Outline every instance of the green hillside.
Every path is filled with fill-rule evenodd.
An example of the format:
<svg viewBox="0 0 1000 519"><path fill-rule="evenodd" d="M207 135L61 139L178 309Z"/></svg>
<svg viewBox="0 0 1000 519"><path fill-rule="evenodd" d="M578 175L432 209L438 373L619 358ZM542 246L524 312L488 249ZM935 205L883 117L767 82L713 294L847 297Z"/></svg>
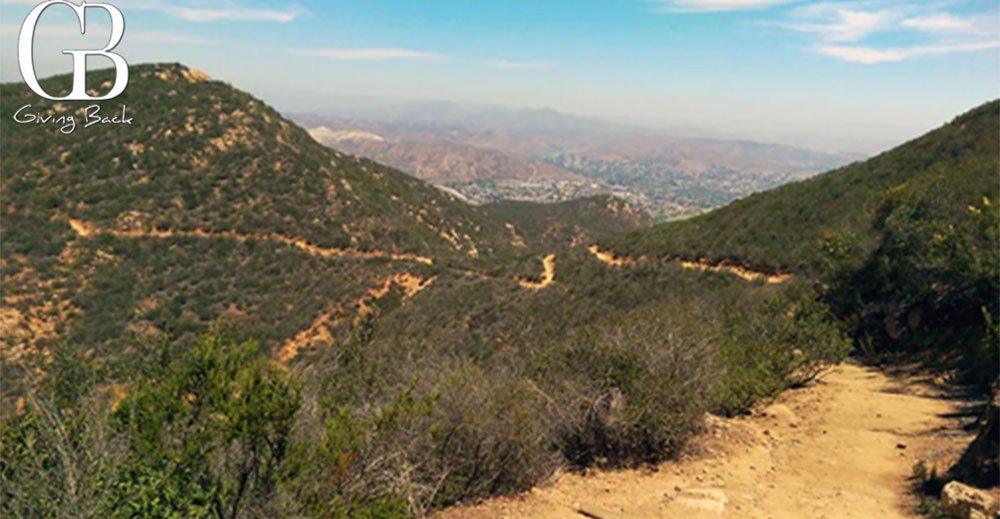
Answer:
<svg viewBox="0 0 1000 519"><path fill-rule="evenodd" d="M128 93L101 106L106 114L127 105L134 124L85 128L78 104L45 102L20 84L3 85L2 113L11 114L28 103L34 112L77 117L77 130L66 136L54 125L16 124L11 116L2 118L2 177L5 304L15 342L23 347L65 336L107 352L118 351L133 335L192 337L223 316L245 319L253 334L274 347L309 325L316 316L334 309L353 314L358 301L390 276L403 271L425 278L452 265L478 265L529 253L510 244L510 230L480 210L398 171L325 148L258 99L178 65L133 66ZM69 75L43 80L43 87L54 93L69 87ZM110 71L90 74L93 85L110 79Z"/></svg>
<svg viewBox="0 0 1000 519"><path fill-rule="evenodd" d="M604 240L601 248L629 257L698 259L765 271L790 273L817 282L817 289L865 352L874 358L904 354L923 358L936 367L958 367L968 381L985 387L997 380L996 366L1000 360L1000 196L1000 101L992 101L965 113L940 128L871 159L808 180L749 197L702 216Z"/></svg>
<svg viewBox="0 0 1000 519"><path fill-rule="evenodd" d="M133 67L129 91L112 102L101 103L106 114L126 105L134 118L134 125L79 128L71 135L60 135L54 127L15 124L11 117L3 119L4 185L12 214L30 213L46 219L79 218L97 225L255 233L271 232L298 237L320 246L413 253L428 256L463 255L475 245L487 254L499 232L487 224L482 210L461 203L422 182L391 169L327 149L262 102L219 81L211 81L176 64ZM40 100L22 84L4 84L3 109L6 114L25 104L33 104L33 111L80 115L79 106ZM56 92L68 85L69 75L47 79L42 86ZM91 75L94 84L110 78L109 71Z"/></svg>
<svg viewBox="0 0 1000 519"><path fill-rule="evenodd" d="M102 106L108 111L126 103L135 118L132 126L95 126L64 135L51 125L16 125L8 115L29 102L38 112L77 113L78 105L41 103L22 85L3 85L0 122L3 274L0 452L0 512L15 517L403 517L469 499L524 490L564 466L622 466L675 456L706 411L737 413L793 384L807 381L850 348L838 324L805 283L770 284L669 264L607 265L587 251L590 241L645 224L647 217L615 199L597 198L549 206L516 203L474 208L398 171L325 148L258 99L179 65L133 66L128 94ZM50 93L68 87L67 75L42 81ZM106 72L87 76L97 84L109 79Z"/></svg>
<svg viewBox="0 0 1000 519"><path fill-rule="evenodd" d="M880 212L894 192L931 193L949 207L950 220L985 196L997 201L1000 148L997 131L1000 126L1000 101L993 101L974 109L940 128L878 156L816 177L751 196L696 218L661 225L650 231L637 232L606 240L602 247L629 256L671 256L734 263L766 271L788 271L816 276L828 270L830 261L848 261L857 266L877 248L882 234L876 223Z"/></svg>
<svg viewBox="0 0 1000 519"><path fill-rule="evenodd" d="M650 226L653 220L645 211L609 195L601 195L563 202L547 204L518 201L505 201L483 206L491 216L513 226L517 233L513 238L518 239L533 248L565 246L589 246L599 239L608 238L636 229Z"/></svg>

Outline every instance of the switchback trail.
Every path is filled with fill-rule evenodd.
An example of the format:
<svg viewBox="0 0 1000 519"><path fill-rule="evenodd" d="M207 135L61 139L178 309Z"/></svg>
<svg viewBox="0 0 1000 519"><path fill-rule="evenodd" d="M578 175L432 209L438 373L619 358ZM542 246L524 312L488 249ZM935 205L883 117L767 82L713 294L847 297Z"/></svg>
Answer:
<svg viewBox="0 0 1000 519"><path fill-rule="evenodd" d="M844 363L807 388L788 391L775 403L747 417L728 419L707 417L706 431L696 438L680 461L664 463L653 469L594 471L588 475L564 473L526 494L445 510L437 519L483 518L568 519L678 518L683 519L720 518L859 518L915 518L909 480L916 462L923 460L943 471L972 438L952 416L963 402L948 399L942 389L915 378L894 378L874 369Z"/></svg>

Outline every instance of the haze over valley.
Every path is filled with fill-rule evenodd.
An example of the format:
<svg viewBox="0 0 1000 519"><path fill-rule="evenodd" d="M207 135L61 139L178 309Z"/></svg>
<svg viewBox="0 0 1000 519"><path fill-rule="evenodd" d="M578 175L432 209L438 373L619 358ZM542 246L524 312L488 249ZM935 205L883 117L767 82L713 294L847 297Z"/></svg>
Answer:
<svg viewBox="0 0 1000 519"><path fill-rule="evenodd" d="M829 154L787 146L746 141L673 136L664 131L563 114L550 109L528 110L441 102L351 107L323 114L292 114L292 118L304 125L319 142L393 166L457 194L478 205L506 200L557 202L601 194L613 194L663 219L694 215L745 196L825 171L863 157L857 154Z"/></svg>

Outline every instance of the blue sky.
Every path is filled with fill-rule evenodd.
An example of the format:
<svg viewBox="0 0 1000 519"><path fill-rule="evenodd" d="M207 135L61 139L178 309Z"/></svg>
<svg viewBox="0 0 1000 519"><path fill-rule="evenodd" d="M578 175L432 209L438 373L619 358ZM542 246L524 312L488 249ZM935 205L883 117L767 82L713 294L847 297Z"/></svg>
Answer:
<svg viewBox="0 0 1000 519"><path fill-rule="evenodd" d="M827 141L890 143L913 137L1000 93L1000 2L993 0L784 1L780 0L339 0L290 2L242 0L108 0L123 10L128 26L120 51L130 62L179 61L231 82L287 112L332 106L346 98L448 100L522 107L549 107L568 112L664 126L693 126L721 134L808 145L812 137ZM69 60L58 49L83 47L107 37L106 15L92 8L89 35L74 34L70 9L56 5L43 16L36 41L36 63L41 75L69 72ZM34 0L0 0L0 76L5 81L20 79L15 60L17 31Z"/></svg>

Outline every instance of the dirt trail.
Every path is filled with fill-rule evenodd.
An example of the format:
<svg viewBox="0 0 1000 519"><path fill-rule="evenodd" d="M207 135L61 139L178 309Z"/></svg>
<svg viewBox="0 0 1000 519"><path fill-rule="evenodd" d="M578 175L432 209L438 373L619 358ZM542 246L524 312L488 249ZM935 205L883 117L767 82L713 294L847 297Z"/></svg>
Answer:
<svg viewBox="0 0 1000 519"><path fill-rule="evenodd" d="M787 392L774 404L744 418L724 419L709 417L706 429L680 461L662 464L654 470L597 471L589 475L561 474L549 483L520 496L490 500L479 505L447 510L437 519L482 518L572 519L665 518L791 518L915 518L908 479L916 462L923 459L943 470L971 439L948 414L956 411L961 402L945 399L942 391L914 379L894 379L872 369L845 363L809 387Z"/></svg>
<svg viewBox="0 0 1000 519"><path fill-rule="evenodd" d="M772 274L750 270L740 266L710 262L706 260L693 260L673 259L673 261L685 269L727 273L735 275L747 281L763 280L766 284L778 284L792 280L792 274ZM611 267L620 267L633 265L640 262L649 261L648 257L644 256L637 259L618 255L613 252L601 250L597 245L593 245L587 249L596 259Z"/></svg>
<svg viewBox="0 0 1000 519"><path fill-rule="evenodd" d="M427 257L406 253L392 253L381 251L363 251L359 250L321 247L299 238L274 233L244 234L231 231L206 231L200 229L181 231L167 229L129 230L102 228L81 220L69 219L68 224L77 235L84 238L102 234L106 234L122 238L153 238L162 239L178 237L192 237L204 239L229 239L241 242L252 240L270 241L294 247L310 255L323 257L349 258L366 260L375 259L386 259L396 261L421 263L433 266L434 260ZM522 279L513 278L521 287L531 290L540 290L553 284L555 276L555 254L550 254L543 258L543 270L540 280ZM464 274L483 279L502 279L472 271L452 269ZM407 292L414 289L407 285ZM407 284L400 281L401 286Z"/></svg>
<svg viewBox="0 0 1000 519"><path fill-rule="evenodd" d="M433 263L433 259L413 254L405 253L400 254L381 251L364 251L347 249L320 247L300 238L282 235L277 233L243 234L230 231L207 231L199 229L187 231L180 231L159 229L145 230L126 230L99 228L89 223L80 220L70 219L68 224L76 234L82 237L88 237L100 234L109 234L117 237L134 238L154 238L193 237L205 239L229 239L242 242L254 239L279 243L297 248L310 255L324 257L339 257L359 259L387 259L397 261L417 262L429 265Z"/></svg>
<svg viewBox="0 0 1000 519"><path fill-rule="evenodd" d="M334 330L350 322L347 318L349 314L342 305L321 312L308 327L287 340L276 350L276 356L281 363L286 363L292 360L302 351L320 343L332 344L334 340ZM402 290L402 300L407 301L433 284L437 277L423 278L404 271L387 277L378 286L369 289L367 293L351 305L354 310L354 325L358 324L361 319L374 313L373 303L388 295L394 285Z"/></svg>
<svg viewBox="0 0 1000 519"><path fill-rule="evenodd" d="M532 290L540 290L553 284L555 279L555 266L556 254L549 254L543 258L543 271L540 280L523 279L519 280L519 285L524 288Z"/></svg>

